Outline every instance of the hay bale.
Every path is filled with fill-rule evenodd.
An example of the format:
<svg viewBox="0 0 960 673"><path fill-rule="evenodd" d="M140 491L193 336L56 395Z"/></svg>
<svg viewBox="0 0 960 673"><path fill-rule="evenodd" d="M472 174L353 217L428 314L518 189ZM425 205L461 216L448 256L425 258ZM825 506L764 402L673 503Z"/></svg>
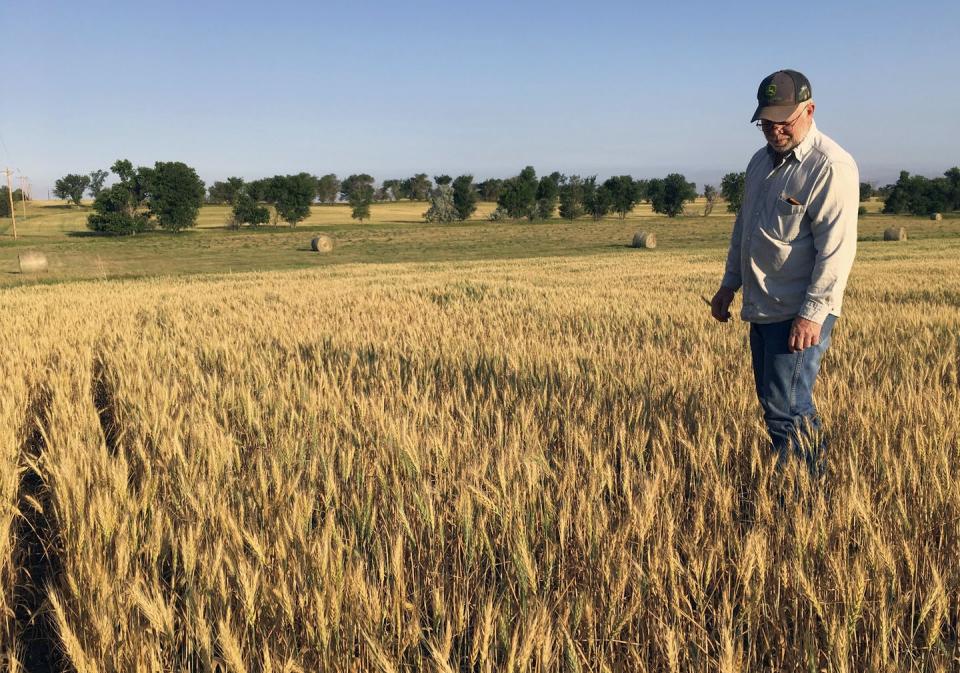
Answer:
<svg viewBox="0 0 960 673"><path fill-rule="evenodd" d="M884 233L884 241L907 241L907 231L905 227L893 227L885 230Z"/></svg>
<svg viewBox="0 0 960 673"><path fill-rule="evenodd" d="M651 249L656 248L656 234L651 232L636 232L633 238L631 246L635 248L644 248Z"/></svg>
<svg viewBox="0 0 960 673"><path fill-rule="evenodd" d="M941 213L935 213L931 214L930 219L936 221L940 221L944 218L943 217Z"/></svg>
<svg viewBox="0 0 960 673"><path fill-rule="evenodd" d="M320 235L320 236L313 238L311 242L311 249L316 252L327 253L332 252L334 245L333 240L330 236L324 235Z"/></svg>
<svg viewBox="0 0 960 673"><path fill-rule="evenodd" d="M19 253L19 264L21 273L35 273L48 271L48 261L44 253L33 251L27 251Z"/></svg>

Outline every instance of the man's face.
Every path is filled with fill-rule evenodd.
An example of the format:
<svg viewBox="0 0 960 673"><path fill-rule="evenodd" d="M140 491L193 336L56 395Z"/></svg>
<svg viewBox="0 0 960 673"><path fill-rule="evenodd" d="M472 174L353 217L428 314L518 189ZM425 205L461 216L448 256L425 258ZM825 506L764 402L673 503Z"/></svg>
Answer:
<svg viewBox="0 0 960 673"><path fill-rule="evenodd" d="M815 104L811 101L785 123L779 124L774 124L767 121L761 120L763 133L768 143L773 150L781 154L791 151L802 142L811 127Z"/></svg>

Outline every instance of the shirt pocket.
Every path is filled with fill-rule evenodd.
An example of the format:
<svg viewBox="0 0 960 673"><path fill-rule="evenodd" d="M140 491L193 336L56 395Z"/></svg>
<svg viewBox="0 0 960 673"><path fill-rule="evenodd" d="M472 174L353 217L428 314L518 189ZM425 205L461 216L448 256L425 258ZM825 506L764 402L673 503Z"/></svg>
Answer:
<svg viewBox="0 0 960 673"><path fill-rule="evenodd" d="M805 215L805 206L801 204L795 205L783 199L778 197L775 210L776 220L771 233L784 242L791 242L800 236L802 227L802 222Z"/></svg>

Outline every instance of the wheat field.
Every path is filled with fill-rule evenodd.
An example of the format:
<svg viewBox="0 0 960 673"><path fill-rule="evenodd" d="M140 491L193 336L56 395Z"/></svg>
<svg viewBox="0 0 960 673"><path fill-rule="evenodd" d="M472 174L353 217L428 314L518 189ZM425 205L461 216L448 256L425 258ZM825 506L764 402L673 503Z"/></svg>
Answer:
<svg viewBox="0 0 960 673"><path fill-rule="evenodd" d="M774 471L753 392L744 324L714 324L699 296L715 290L721 260L689 252L414 265L347 265L307 271L29 287L0 291L2 366L0 397L0 651L6 670L141 671L956 671L960 665L960 386L960 279L956 241L918 253L865 243L816 393L831 436L828 473L813 485L802 470Z"/></svg>

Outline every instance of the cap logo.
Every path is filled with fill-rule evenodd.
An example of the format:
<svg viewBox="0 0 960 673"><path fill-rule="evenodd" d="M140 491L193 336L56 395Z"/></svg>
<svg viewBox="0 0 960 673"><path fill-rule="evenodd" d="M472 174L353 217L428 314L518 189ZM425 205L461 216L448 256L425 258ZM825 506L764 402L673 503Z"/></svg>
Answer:
<svg viewBox="0 0 960 673"><path fill-rule="evenodd" d="M769 84L766 89L766 95L767 99L772 101L776 97L777 87L775 84Z"/></svg>
<svg viewBox="0 0 960 673"><path fill-rule="evenodd" d="M798 97L800 101L806 100L810 98L810 88L806 85L802 85L799 91L799 95Z"/></svg>

